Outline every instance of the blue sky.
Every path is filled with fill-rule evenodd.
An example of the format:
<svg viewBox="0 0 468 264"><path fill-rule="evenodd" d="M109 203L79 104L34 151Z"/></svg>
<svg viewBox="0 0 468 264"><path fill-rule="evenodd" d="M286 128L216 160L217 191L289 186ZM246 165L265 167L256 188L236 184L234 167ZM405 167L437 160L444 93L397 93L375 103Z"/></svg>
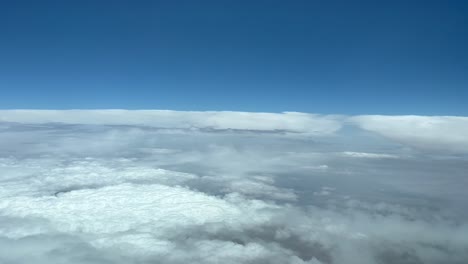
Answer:
<svg viewBox="0 0 468 264"><path fill-rule="evenodd" d="M374 114L468 115L468 1L117 1L3 1L0 6L0 108L102 108L257 111L297 111L323 113Z"/></svg>

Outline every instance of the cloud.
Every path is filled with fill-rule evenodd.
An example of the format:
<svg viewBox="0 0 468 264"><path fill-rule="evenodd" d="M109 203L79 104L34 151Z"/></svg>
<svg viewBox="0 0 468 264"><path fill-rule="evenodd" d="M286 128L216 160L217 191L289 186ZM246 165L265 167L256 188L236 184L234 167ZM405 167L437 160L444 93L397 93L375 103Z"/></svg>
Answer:
<svg viewBox="0 0 468 264"><path fill-rule="evenodd" d="M375 132L395 141L424 150L429 150L448 151L458 153L468 153L468 117L438 116L391 116L366 115L362 116L356 116L349 119L362 128L370 131Z"/></svg>
<svg viewBox="0 0 468 264"><path fill-rule="evenodd" d="M221 112L128 111L115 110L70 111L0 110L0 202L0 263L91 263L95 264L108 263L297 263L324 264L463 263L468 257L468 212L466 192L468 164L465 156L452 154L462 152L464 119L443 117L438 124L429 122L424 133L417 134L421 120L437 120L429 117L413 117L406 121L407 117L362 117L326 116L295 113L276 114ZM424 147L423 143L431 139L437 147Z"/></svg>
<svg viewBox="0 0 468 264"><path fill-rule="evenodd" d="M340 129L339 116L329 116L294 112L274 113L232 112L227 111L187 112L164 110L135 110L131 111L125 110L0 110L0 121L5 122L14 122L32 124L54 123L71 124L104 125L135 125L162 128L179 129L201 129L224 130L243 130L302 133L315 135L330 134Z"/></svg>
<svg viewBox="0 0 468 264"><path fill-rule="evenodd" d="M374 153L356 152L346 151L341 153L342 155L351 157L360 158L375 158L379 159L386 158L398 158L398 156L390 154L380 153Z"/></svg>

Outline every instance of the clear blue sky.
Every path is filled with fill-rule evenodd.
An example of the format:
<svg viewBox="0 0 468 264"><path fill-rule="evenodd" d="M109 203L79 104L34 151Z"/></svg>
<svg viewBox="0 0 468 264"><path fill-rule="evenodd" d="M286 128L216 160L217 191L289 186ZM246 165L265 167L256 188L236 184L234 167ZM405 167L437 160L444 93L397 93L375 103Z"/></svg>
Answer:
<svg viewBox="0 0 468 264"><path fill-rule="evenodd" d="M197 110L286 111L353 114L413 114L468 115L468 1L417 1L273 1L237 0L195 1L191 0L143 1L96 0L56 1L18 1L0 2L0 108L111 108Z"/></svg>

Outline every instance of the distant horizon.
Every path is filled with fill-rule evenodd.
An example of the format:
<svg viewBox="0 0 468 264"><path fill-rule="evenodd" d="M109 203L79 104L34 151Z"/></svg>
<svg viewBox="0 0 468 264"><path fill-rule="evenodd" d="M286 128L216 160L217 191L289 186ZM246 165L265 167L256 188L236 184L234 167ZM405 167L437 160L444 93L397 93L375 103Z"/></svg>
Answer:
<svg viewBox="0 0 468 264"><path fill-rule="evenodd" d="M406 113L396 114L366 113L357 113L353 114L336 112L329 112L331 113L323 112L310 112L289 110L281 111L254 111L232 110L219 110L215 109L211 110L182 110L174 109L152 108L1 108L0 106L0 111L34 111L115 111L158 111L181 112L221 112L244 113L269 113L276 114L293 113L314 114L318 115L341 116L413 116L436 117L468 117L468 115L432 114L416 114L412 113L404 114Z"/></svg>
<svg viewBox="0 0 468 264"><path fill-rule="evenodd" d="M429 114L407 113L391 113L369 112L352 113L334 112L317 112L297 111L293 110L275 111L231 110L205 109L207 110L187 109L180 109L158 108L1 108L0 106L0 111L28 110L43 111L87 111L104 111L108 110L139 111L163 111L186 112L227 112L250 113L273 113L277 114L288 113L302 113L307 114L330 115L355 116L367 115L378 116L415 116L438 117L468 117L468 115L446 114Z"/></svg>

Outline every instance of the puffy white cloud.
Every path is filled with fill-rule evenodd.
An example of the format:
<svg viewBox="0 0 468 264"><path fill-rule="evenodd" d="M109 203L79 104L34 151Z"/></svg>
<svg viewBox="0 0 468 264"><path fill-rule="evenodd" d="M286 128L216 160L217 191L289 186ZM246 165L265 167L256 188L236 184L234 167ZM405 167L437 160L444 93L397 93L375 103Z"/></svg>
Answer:
<svg viewBox="0 0 468 264"><path fill-rule="evenodd" d="M441 123L425 125L426 133L419 133L422 120L438 120L431 117L374 117L343 117L290 113L279 114L220 112L128 111L120 110L70 111L0 110L0 188L0 263L91 263L95 264L110 263L302 263L319 264L342 263L359 264L372 263L463 263L468 257L468 217L466 204L467 158L450 154L463 151L463 118L440 117ZM432 140L437 147L424 147L424 143ZM418 148L424 155L410 151L407 147Z"/></svg>

